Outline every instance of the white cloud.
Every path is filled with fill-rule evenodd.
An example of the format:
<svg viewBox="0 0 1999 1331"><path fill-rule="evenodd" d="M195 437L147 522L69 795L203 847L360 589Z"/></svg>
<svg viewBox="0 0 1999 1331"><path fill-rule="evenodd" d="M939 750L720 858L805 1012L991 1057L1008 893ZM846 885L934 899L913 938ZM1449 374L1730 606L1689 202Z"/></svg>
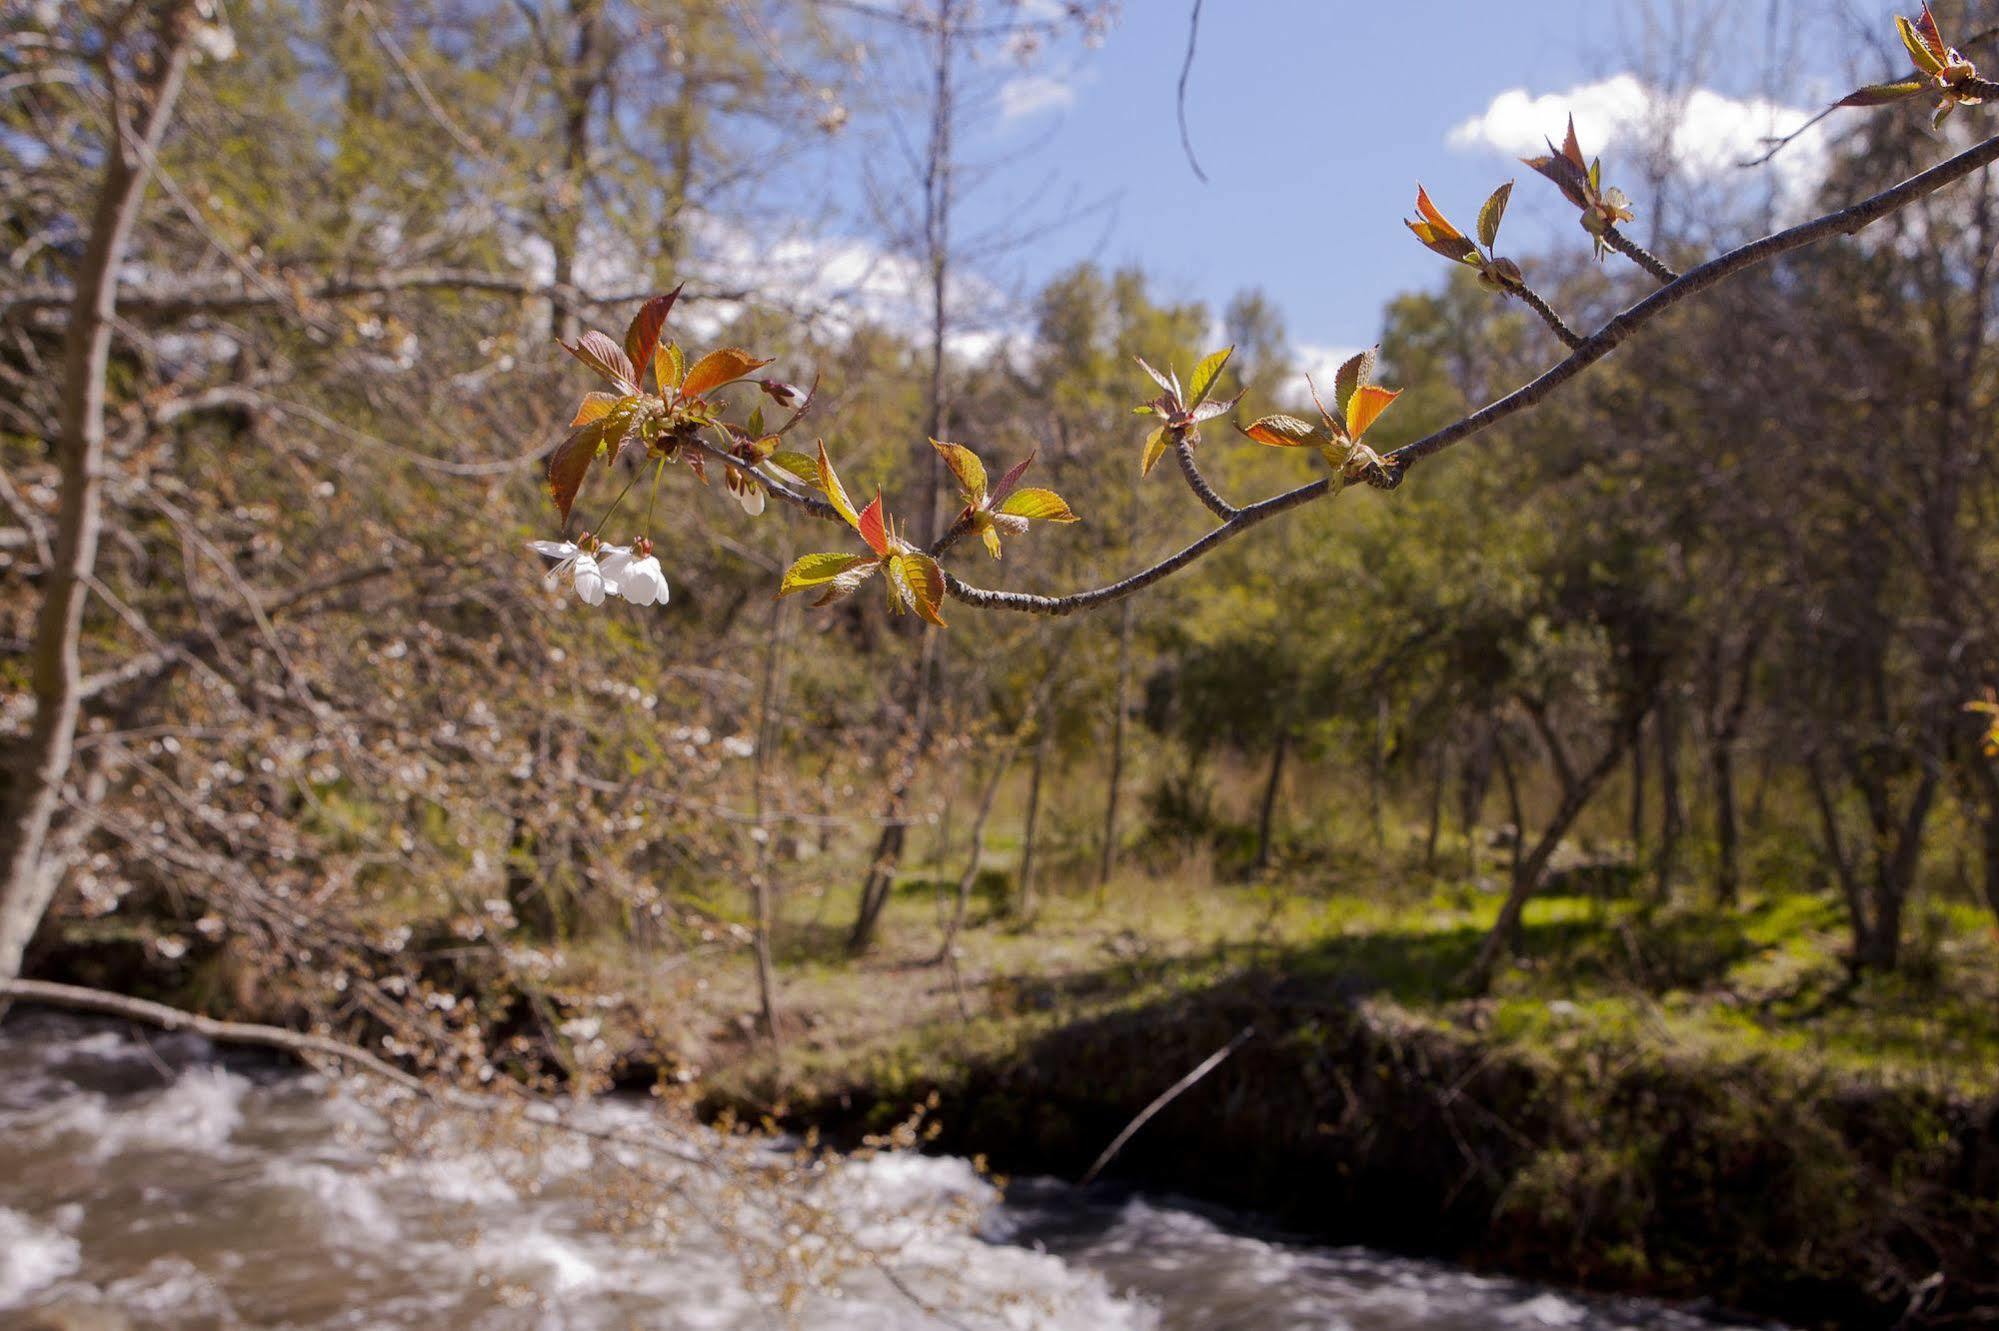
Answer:
<svg viewBox="0 0 1999 1331"><path fill-rule="evenodd" d="M1731 97L1705 88L1692 89L1676 106L1672 97L1627 72L1561 92L1534 96L1521 87L1495 95L1484 111L1463 121L1448 133L1449 146L1464 150L1489 149L1517 157L1545 154L1548 140L1560 142L1568 114L1574 113L1585 150L1592 153L1653 148L1663 140L1669 157L1679 170L1697 178L1725 180L1733 173L1750 180L1739 164L1763 154L1766 139L1798 131L1816 112L1763 99ZM1804 134L1769 163L1786 195L1799 198L1822 178L1830 149L1823 124Z"/></svg>
<svg viewBox="0 0 1999 1331"><path fill-rule="evenodd" d="M1042 74L1022 74L1008 80L1000 87L999 100L1002 117L1006 120L1013 120L1048 111L1065 109L1075 103L1076 92L1073 82Z"/></svg>
<svg viewBox="0 0 1999 1331"><path fill-rule="evenodd" d="M1330 393L1330 386L1340 365L1365 349L1361 347L1298 343L1290 349L1296 371L1282 386L1281 395L1284 400L1295 405L1307 404L1311 401L1307 377L1320 388L1322 396Z"/></svg>

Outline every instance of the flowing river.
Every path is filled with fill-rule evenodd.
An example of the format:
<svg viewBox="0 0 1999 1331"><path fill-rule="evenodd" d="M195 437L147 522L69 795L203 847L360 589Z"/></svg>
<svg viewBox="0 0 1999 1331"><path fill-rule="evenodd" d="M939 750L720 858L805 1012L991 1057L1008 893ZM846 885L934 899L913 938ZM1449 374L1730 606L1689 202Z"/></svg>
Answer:
<svg viewBox="0 0 1999 1331"><path fill-rule="evenodd" d="M832 1171L813 1202L884 1258L895 1279L863 1264L803 1296L787 1317L747 1292L746 1259L722 1226L691 1225L665 1246L604 1223L606 1179L617 1176L620 1147L578 1138L515 1160L489 1142L407 1149L378 1110L347 1086L223 1056L196 1038L137 1034L120 1025L16 1011L0 1031L0 1327L151 1328L423 1328L427 1331L592 1331L633 1328L833 1328L869 1331L956 1327L1098 1331L1186 1328L1190 1331L1490 1331L1507 1328L1589 1331L1716 1331L1722 1324L1641 1303L1588 1299L1363 1250L1291 1244L1166 1199L1079 1193L1056 1183L1017 1180L1003 1198L962 1160L888 1153ZM680 1194L704 1220L747 1204L725 1191ZM639 1101L602 1110L616 1130L643 1132L651 1108Z"/></svg>

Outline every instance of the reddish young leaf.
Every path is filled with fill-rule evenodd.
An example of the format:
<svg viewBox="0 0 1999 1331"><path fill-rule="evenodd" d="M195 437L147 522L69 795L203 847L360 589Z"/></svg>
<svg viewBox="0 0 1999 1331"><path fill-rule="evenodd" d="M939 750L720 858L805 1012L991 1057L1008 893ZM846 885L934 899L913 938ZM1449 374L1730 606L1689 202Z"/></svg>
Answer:
<svg viewBox="0 0 1999 1331"><path fill-rule="evenodd" d="M564 522L568 520L576 495L610 428L608 421L599 419L585 424L571 432L550 455L545 470L546 486Z"/></svg>
<svg viewBox="0 0 1999 1331"><path fill-rule="evenodd" d="M619 395L596 391L585 394L574 417L570 423L572 428L606 417L623 399Z"/></svg>
<svg viewBox="0 0 1999 1331"><path fill-rule="evenodd" d="M678 285L673 291L647 300L640 308L628 327L624 341L624 351L634 367L643 367L652 362L656 348L670 312L682 289Z"/></svg>
<svg viewBox="0 0 1999 1331"><path fill-rule="evenodd" d="M683 397L699 397L716 388L739 379L770 363L770 359L760 359L739 348L724 348L709 353L689 368L679 390Z"/></svg>
<svg viewBox="0 0 1999 1331"><path fill-rule="evenodd" d="M1919 19L1913 22L1902 16L1896 17L1898 32L1919 69L1930 75L1940 73L1949 60L1949 48L1942 38L1929 5L1925 2Z"/></svg>
<svg viewBox="0 0 1999 1331"><path fill-rule="evenodd" d="M1142 358L1134 355L1134 360L1145 373L1163 390L1177 402L1181 398L1177 382L1160 373Z"/></svg>
<svg viewBox="0 0 1999 1331"><path fill-rule="evenodd" d="M1400 390L1391 390L1378 386L1364 385L1357 389L1347 403L1347 410L1349 438L1357 443L1380 415L1400 394Z"/></svg>
<svg viewBox="0 0 1999 1331"><path fill-rule="evenodd" d="M1264 417L1241 429L1244 436L1267 446L1288 448L1305 446L1315 442L1323 435L1319 428L1298 418L1280 414Z"/></svg>
<svg viewBox="0 0 1999 1331"><path fill-rule="evenodd" d="M624 351L605 334L594 330L583 334L576 344L561 343L565 350L610 380L625 394L637 393L637 372Z"/></svg>
<svg viewBox="0 0 1999 1331"><path fill-rule="evenodd" d="M882 497L878 494L860 514L854 525L861 536L877 556L886 556L890 550Z"/></svg>
<svg viewBox="0 0 1999 1331"><path fill-rule="evenodd" d="M1034 460L1036 454L1030 453L1028 457L1016 464L1003 475L997 485L992 488L989 495L990 502L997 503L1005 499Z"/></svg>

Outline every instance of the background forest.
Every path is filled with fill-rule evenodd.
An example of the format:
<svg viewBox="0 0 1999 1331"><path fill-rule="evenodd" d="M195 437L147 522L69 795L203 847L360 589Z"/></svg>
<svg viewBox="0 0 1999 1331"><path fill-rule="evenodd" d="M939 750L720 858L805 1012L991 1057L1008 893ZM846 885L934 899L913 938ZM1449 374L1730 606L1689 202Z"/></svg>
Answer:
<svg viewBox="0 0 1999 1331"><path fill-rule="evenodd" d="M200 7L202 30L121 269L108 364L101 551L86 584L76 751L34 871L57 888L20 971L355 1039L449 1080L683 1086L708 1107L879 1126L938 1086L986 1107L947 1130L1088 1159L1134 1109L1253 1018L1265 1043L1294 1053L1322 1004L1362 1013L1395 1049L1477 1049L1553 1072L1553 1119L1624 1124L1628 1139L1508 1157L1440 1210L1465 1232L1512 1214L1514 1268L1840 1319L1835 1291L1864 1287L1901 1309L1935 1267L1989 1313L1991 1205L1970 1200L1923 1253L1877 1227L1936 1201L1918 1169L1883 1203L1885 1158L1810 1105L1861 1086L1956 1127L1999 1066L1999 713L1999 426L1999 192L1982 172L1850 241L1784 258L1675 310L1569 391L1428 466L1401 489L1308 508L1103 611L1047 620L947 603L940 631L866 593L824 611L772 595L793 557L827 546L815 523L672 468L652 513L669 602L585 608L526 545L558 534L541 471L589 377L556 343L593 327L618 337L645 296L686 284L668 332L691 352L742 345L817 394L793 440L823 438L857 498L881 490L921 535L957 513L931 438L965 442L997 472L1024 456L1085 520L958 551L951 569L981 586L1059 593L1116 580L1213 527L1168 460L1141 479L1143 359L1183 374L1221 345L1241 418L1312 408L1278 302L1253 289L1211 306L1159 275L1098 260L1018 290L994 276L1047 225L1091 225L1090 205L1026 200L1011 234L973 234L953 212L984 169L969 132L1007 76L1120 21L1095 5L654 0L259 2ZM0 734L24 752L32 734L31 660L59 522L63 340L106 151L106 96L148 71L112 41L121 5L8 3L0 60ZM1638 202L1631 233L1674 266L1911 175L1986 133L1977 107L1937 131L1898 107L1826 121L1801 211L1757 168L1729 180L1676 174L1670 115L1605 160ZM1533 312L1448 264L1382 311L1379 379L1406 392L1368 438L1383 453L1508 392L1564 353ZM1852 1256L1799 1262L1765 1216L1678 1230L1657 1177L1673 1102L1724 1085L1808 1118L1735 1124L1760 1150L1789 1133L1852 1176L1766 1188L1764 1204L1865 1234ZM1568 232L1518 257L1543 298L1585 330L1658 284ZM1239 504L1305 480L1317 460L1251 443L1221 418L1202 429L1200 467ZM811 217L782 182L829 142L871 132L864 222ZM1901 67L1881 12L1780 5L1786 27L1853 22L1856 70ZM1717 16L1692 5L1648 7L1687 85L1740 52L1688 42ZM1273 1095L1249 1118L1294 1141L1331 1116ZM1152 1041L1096 1061L1061 1040L1122 1021ZM1479 1246L1411 1209L1369 1240ZM1134 1151L1133 1165L1198 1189L1228 1169ZM582 494L573 526L591 527L625 479L606 471ZM1999 18L1978 4L1938 7L1966 38ZM1025 1089L1005 1070L1069 1059ZM1070 1104L1059 1132L1021 1104ZM1708 1200L1755 1186L1720 1169ZM1615 1098L1651 1076L1650 1111Z"/></svg>

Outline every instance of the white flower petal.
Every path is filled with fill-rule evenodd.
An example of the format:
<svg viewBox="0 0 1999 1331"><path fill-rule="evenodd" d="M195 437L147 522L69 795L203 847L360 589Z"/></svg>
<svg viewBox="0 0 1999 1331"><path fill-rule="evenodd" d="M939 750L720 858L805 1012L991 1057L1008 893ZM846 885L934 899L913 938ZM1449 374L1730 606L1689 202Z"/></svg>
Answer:
<svg viewBox="0 0 1999 1331"><path fill-rule="evenodd" d="M763 487L749 482L736 496L746 514L753 517L759 516L764 510L766 505L766 495Z"/></svg>
<svg viewBox="0 0 1999 1331"><path fill-rule="evenodd" d="M529 548L542 555L565 560L579 553L579 548L575 543L567 541L556 541L536 540L528 543Z"/></svg>
<svg viewBox="0 0 1999 1331"><path fill-rule="evenodd" d="M588 554L580 554L575 561L573 576L573 586L577 594L586 604L594 607L602 604L609 589L608 585L595 558Z"/></svg>

